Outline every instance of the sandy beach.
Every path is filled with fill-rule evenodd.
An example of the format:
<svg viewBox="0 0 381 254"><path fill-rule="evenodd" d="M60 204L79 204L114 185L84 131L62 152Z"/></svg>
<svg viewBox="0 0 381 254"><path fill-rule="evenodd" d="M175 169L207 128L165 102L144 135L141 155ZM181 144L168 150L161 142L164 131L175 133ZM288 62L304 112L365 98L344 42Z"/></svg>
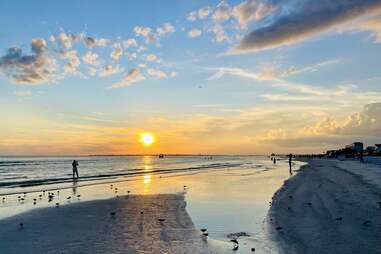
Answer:
<svg viewBox="0 0 381 254"><path fill-rule="evenodd" d="M133 195L98 201L85 202L54 208L44 208L36 210L0 221L0 253L117 253L227 253L223 251L230 250L230 245L217 241L202 239L200 230L196 229L185 208L186 204L182 195ZM23 223L22 228L19 223Z"/></svg>
<svg viewBox="0 0 381 254"><path fill-rule="evenodd" d="M359 162L327 160L310 160L308 164L302 167L299 173L294 177L286 181L282 188L275 194L269 214L269 221L276 240L280 243L285 253L335 253L339 254L350 253L381 253L381 243L380 239L381 233L380 178L381 172L379 167L369 164L360 164Z"/></svg>

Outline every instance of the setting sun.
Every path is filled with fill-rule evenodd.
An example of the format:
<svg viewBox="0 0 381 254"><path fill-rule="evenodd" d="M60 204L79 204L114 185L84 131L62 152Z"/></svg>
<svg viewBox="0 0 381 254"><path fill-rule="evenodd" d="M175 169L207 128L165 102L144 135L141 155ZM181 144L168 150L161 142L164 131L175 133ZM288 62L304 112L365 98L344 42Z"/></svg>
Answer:
<svg viewBox="0 0 381 254"><path fill-rule="evenodd" d="M151 146L155 141L154 136L152 134L148 133L143 133L145 134L141 134L140 142L145 146Z"/></svg>

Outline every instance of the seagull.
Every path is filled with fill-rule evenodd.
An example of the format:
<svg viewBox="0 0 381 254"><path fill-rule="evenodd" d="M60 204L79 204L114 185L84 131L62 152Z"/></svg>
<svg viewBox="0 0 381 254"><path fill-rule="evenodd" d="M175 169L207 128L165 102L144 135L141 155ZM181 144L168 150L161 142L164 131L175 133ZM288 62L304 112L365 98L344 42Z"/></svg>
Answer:
<svg viewBox="0 0 381 254"><path fill-rule="evenodd" d="M80 198L81 196L82 195L77 195L77 198Z"/></svg>
<svg viewBox="0 0 381 254"><path fill-rule="evenodd" d="M233 250L238 250L239 244L238 240L236 239L232 239L230 240L233 244Z"/></svg>
<svg viewBox="0 0 381 254"><path fill-rule="evenodd" d="M363 222L363 225L367 225L371 223L371 221L369 220L367 220Z"/></svg>
<svg viewBox="0 0 381 254"><path fill-rule="evenodd" d="M67 200L70 200L71 198L71 196L67 197Z"/></svg>

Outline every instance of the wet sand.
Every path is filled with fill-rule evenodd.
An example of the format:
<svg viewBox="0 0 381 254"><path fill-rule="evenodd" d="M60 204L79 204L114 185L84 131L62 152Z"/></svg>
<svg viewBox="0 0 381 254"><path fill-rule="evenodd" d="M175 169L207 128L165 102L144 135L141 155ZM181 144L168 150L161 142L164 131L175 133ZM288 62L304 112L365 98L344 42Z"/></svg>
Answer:
<svg viewBox="0 0 381 254"><path fill-rule="evenodd" d="M186 210L186 203L182 195L170 194L162 194L160 195L133 195L104 200L84 202L62 206L57 208L44 208L35 210L5 219L0 221L0 253L4 254L23 253L137 253L231 253L230 244L209 239L205 240L201 237L201 233L194 225ZM23 223L22 228L19 223ZM163 219L162 223L159 219Z"/></svg>
<svg viewBox="0 0 381 254"><path fill-rule="evenodd" d="M312 253L331 253L342 254L365 253L372 254L381 253L381 200L380 183L373 181L377 178L372 177L372 181L367 181L366 175L381 175L381 167L368 166L355 162L344 162L324 160L311 160L308 164L302 167L300 172L294 177L285 182L283 186L274 196L273 203L269 213L271 229L275 236L276 241L279 241L285 253L305 254ZM356 170L367 166L367 171L362 169L360 175Z"/></svg>

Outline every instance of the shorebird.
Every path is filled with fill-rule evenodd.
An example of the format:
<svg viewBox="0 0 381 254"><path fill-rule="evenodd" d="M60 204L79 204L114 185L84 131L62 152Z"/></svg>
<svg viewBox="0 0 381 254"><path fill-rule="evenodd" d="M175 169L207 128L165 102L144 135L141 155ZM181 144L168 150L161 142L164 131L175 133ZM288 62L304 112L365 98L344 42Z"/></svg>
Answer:
<svg viewBox="0 0 381 254"><path fill-rule="evenodd" d="M363 222L363 225L367 225L371 223L371 221L369 220L367 220Z"/></svg>
<svg viewBox="0 0 381 254"><path fill-rule="evenodd" d="M205 231L202 235L205 237L208 237L209 234L206 232Z"/></svg>
<svg viewBox="0 0 381 254"><path fill-rule="evenodd" d="M67 200L70 200L71 198L71 196L67 197Z"/></svg>
<svg viewBox="0 0 381 254"><path fill-rule="evenodd" d="M342 217L338 217L334 220L341 221L344 219Z"/></svg>
<svg viewBox="0 0 381 254"><path fill-rule="evenodd" d="M255 252L256 249L255 248L251 248L251 252Z"/></svg>
<svg viewBox="0 0 381 254"><path fill-rule="evenodd" d="M115 216L116 214L116 212L111 212L110 214L111 216Z"/></svg>
<svg viewBox="0 0 381 254"><path fill-rule="evenodd" d="M24 224L22 222L20 223L19 224L20 228L23 228Z"/></svg>
<svg viewBox="0 0 381 254"><path fill-rule="evenodd" d="M238 240L236 239L232 239L230 240L233 244L233 250L238 250L239 244Z"/></svg>
<svg viewBox="0 0 381 254"><path fill-rule="evenodd" d="M207 231L207 229L206 228L202 228L201 231L202 233L203 231L203 233Z"/></svg>
<svg viewBox="0 0 381 254"><path fill-rule="evenodd" d="M160 223L161 225L165 220L166 219L159 218L158 220Z"/></svg>
<svg viewBox="0 0 381 254"><path fill-rule="evenodd" d="M276 227L276 230L280 230L284 229L280 226Z"/></svg>
<svg viewBox="0 0 381 254"><path fill-rule="evenodd" d="M77 198L80 198L81 196L82 195L77 195Z"/></svg>
<svg viewBox="0 0 381 254"><path fill-rule="evenodd" d="M57 206L55 207L59 207L60 204L58 202L55 204Z"/></svg>

